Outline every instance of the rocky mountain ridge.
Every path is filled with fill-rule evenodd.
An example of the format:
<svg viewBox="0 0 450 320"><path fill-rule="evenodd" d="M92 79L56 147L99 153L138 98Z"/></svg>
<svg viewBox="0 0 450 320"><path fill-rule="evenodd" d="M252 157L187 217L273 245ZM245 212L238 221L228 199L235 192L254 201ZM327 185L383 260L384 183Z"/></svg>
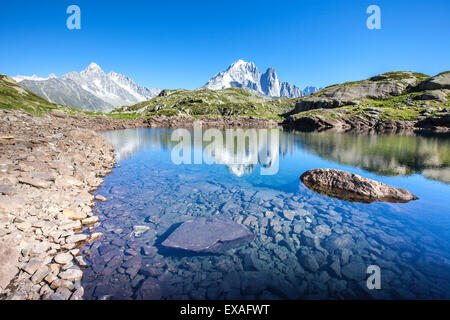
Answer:
<svg viewBox="0 0 450 320"><path fill-rule="evenodd" d="M279 80L276 71L273 67L268 68L265 73L261 73L253 62L247 62L242 60L238 60L229 66L227 70L219 72L202 87L207 89L218 90L229 88L242 88L266 97L280 97L295 98L310 94L319 90L318 88L310 86L306 87L303 91L296 86Z"/></svg>
<svg viewBox="0 0 450 320"><path fill-rule="evenodd" d="M131 105L139 102L148 100L159 94L160 89L156 88L149 89L137 84L127 76L113 72L107 74L95 63L91 63L87 68L79 73L72 71L58 78L52 74L47 78L40 78L36 76L29 77L21 76L14 77L22 87L52 102L71 107L86 110L107 112L117 107L125 105Z"/></svg>
<svg viewBox="0 0 450 320"><path fill-rule="evenodd" d="M114 72L106 73L94 62L81 72L72 71L59 77L51 73L46 79L36 75L30 76L18 75L13 78L24 88L51 102L75 108L97 112L108 112L118 107L133 105L140 102L147 101L159 94L161 90L157 88L149 89L139 85L125 75ZM230 88L241 88L266 98L296 98L312 94L320 89L313 86L308 86L302 90L296 86L279 80L276 70L271 66L265 73L261 73L253 62L246 62L242 60L238 60L225 71L220 72L199 89L220 90Z"/></svg>
<svg viewBox="0 0 450 320"><path fill-rule="evenodd" d="M450 72L443 72L433 77L418 73L398 71L377 75L365 80L349 82L327 87L309 96L290 99L286 98L268 98L242 88L230 88L218 90L205 89L191 90L163 90L157 97L134 105L118 108L108 114L109 117L123 119L168 119L160 122L161 125L182 126L184 123L176 124L179 119L191 118L196 119L208 117L213 118L269 119L281 122L283 126L299 129L317 129L322 130L332 128L340 130L375 130L379 131L403 129L412 130L426 128L448 131L450 127ZM37 115L56 109L71 113L83 112L81 110L66 108L61 105L53 104L22 88L12 79L3 75L0 80L0 107L8 109L22 109Z"/></svg>

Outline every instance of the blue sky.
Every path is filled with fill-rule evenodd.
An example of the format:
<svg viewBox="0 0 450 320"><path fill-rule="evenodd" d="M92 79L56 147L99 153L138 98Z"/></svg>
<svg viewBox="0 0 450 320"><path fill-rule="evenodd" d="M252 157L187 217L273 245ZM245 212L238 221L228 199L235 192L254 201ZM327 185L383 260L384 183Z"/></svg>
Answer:
<svg viewBox="0 0 450 320"><path fill-rule="evenodd" d="M201 86L216 73L225 69L237 59L253 61L262 72L272 65L277 71L280 79L302 87L309 85L324 86L346 81L363 79L378 73L395 70L408 70L422 72L432 75L450 69L450 0L402 0L364 1L360 0L234 1L121 1L44 0L40 1L2 1L0 13L0 73L11 75L20 74L46 76L51 73L61 75L72 70L81 71L93 60L107 72L112 70L128 75L138 83L149 87L194 89ZM66 25L66 7L76 3L81 9L82 30L67 30ZM382 30L370 30L366 27L367 7L374 4L381 8Z"/></svg>

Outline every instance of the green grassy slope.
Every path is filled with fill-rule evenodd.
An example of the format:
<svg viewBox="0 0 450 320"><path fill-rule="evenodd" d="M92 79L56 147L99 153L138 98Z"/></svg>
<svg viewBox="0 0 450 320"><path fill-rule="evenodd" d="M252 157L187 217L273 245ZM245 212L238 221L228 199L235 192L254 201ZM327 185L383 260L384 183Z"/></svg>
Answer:
<svg viewBox="0 0 450 320"><path fill-rule="evenodd" d="M241 88L231 88L227 89L219 90L202 89L190 91L182 89L176 90L164 90L163 94L150 100L135 105L118 108L112 113L137 113L146 116L154 116L163 115L167 116L180 115L189 115L194 117L205 116L225 116L248 117L255 117L273 119L280 119L280 115L292 109L294 105L293 100L285 98L270 99L262 97Z"/></svg>
<svg viewBox="0 0 450 320"><path fill-rule="evenodd" d="M67 111L70 109L59 105L53 104L31 92L26 90L21 87L11 78L5 75L0 75L0 108L2 109L23 110L34 115L41 115L48 112L56 110Z"/></svg>
<svg viewBox="0 0 450 320"><path fill-rule="evenodd" d="M381 82L394 81L411 80L415 81L416 84L431 77L427 75L422 73L413 72L397 71L393 71L374 76L368 79L356 81L352 81L339 84L330 85L321 90L314 93L309 97L320 96L326 92L337 88L357 86L366 82Z"/></svg>
<svg viewBox="0 0 450 320"><path fill-rule="evenodd" d="M429 117L442 112L450 112L450 95L448 95L447 102L425 102L421 100L414 100L414 97L422 93L407 93L399 96L384 100L364 99L358 106L347 106L331 109L318 109L297 113L291 117L296 118L315 116L321 116L331 118L343 118L347 119L355 115L366 117L369 115L374 116L381 120L417 120L423 117Z"/></svg>
<svg viewBox="0 0 450 320"><path fill-rule="evenodd" d="M35 116L40 116L53 111L58 111L70 114L82 114L90 116L98 116L103 114L100 112L95 112L73 108L71 108L57 104L52 103L37 95L21 87L15 80L8 76L0 74L0 109L20 110L25 111ZM113 115L116 117L120 117L122 115ZM129 117L125 115L124 117Z"/></svg>
<svg viewBox="0 0 450 320"><path fill-rule="evenodd" d="M449 112L450 104L450 94L446 93L447 101L425 100L414 99L424 93L424 91L412 92L408 86L400 95L384 99L360 99L356 105L349 105L337 108L320 109L309 110L290 115L295 119L298 118L318 116L329 118L349 118L355 115L366 117L375 117L381 120L417 120L425 117L429 117L442 112ZM348 82L327 87L307 97L302 97L295 99L296 102L313 97L319 98L328 92L339 88L357 86L366 82L411 81L411 86L414 86L431 77L422 73L411 72L395 71L381 74L365 80ZM450 71L440 73L443 74Z"/></svg>

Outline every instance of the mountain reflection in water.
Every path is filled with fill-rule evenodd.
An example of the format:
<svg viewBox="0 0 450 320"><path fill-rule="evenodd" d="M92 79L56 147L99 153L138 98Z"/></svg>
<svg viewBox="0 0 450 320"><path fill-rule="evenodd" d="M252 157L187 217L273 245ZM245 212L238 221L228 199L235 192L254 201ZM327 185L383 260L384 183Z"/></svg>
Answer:
<svg viewBox="0 0 450 320"><path fill-rule="evenodd" d="M224 143L224 148L212 156L214 163L226 165L231 173L236 176L250 175L259 164L269 166L273 163L301 148L305 149L324 158L343 164L355 166L380 175L391 176L401 176L419 173L427 178L443 182L450 183L450 140L448 135L362 135L327 133L285 132L279 129L269 129L278 131L279 142L272 144L257 137L257 148L252 148L247 141L243 155L234 147L231 148ZM132 157L135 153L148 148L160 150L170 150L178 143L171 140L173 129L139 130L103 131L104 136L113 143L118 161ZM202 146L204 150L209 143L202 141ZM261 150L267 150L267 155L261 156ZM194 146L194 135L192 135L192 143ZM239 159L238 163L232 160Z"/></svg>

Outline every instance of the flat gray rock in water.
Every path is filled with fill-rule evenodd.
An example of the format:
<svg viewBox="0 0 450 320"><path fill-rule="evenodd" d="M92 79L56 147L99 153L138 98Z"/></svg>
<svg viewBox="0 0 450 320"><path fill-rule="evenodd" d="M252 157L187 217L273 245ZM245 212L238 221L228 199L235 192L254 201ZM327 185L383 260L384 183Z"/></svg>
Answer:
<svg viewBox="0 0 450 320"><path fill-rule="evenodd" d="M254 234L249 231L246 227L234 222L228 217L220 215L209 217L201 217L192 219L185 222L176 229L162 244L166 247L185 250L195 252L205 252L214 253L223 251L228 249L234 247L248 243L254 239Z"/></svg>

